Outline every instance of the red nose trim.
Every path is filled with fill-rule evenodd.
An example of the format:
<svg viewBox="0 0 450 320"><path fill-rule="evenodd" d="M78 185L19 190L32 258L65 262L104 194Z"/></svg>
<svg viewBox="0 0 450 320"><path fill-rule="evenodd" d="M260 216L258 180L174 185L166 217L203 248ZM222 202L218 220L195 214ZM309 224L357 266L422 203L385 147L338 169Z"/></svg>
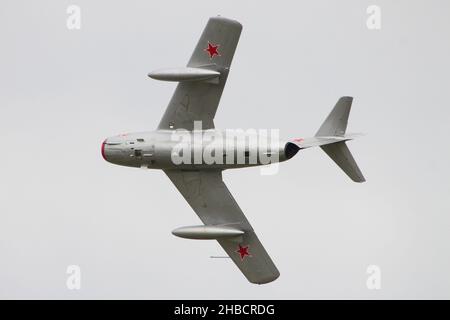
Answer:
<svg viewBox="0 0 450 320"><path fill-rule="evenodd" d="M103 160L107 160L106 157L105 153L105 149L106 139L105 139L102 144L101 147L101 151L102 157L105 159Z"/></svg>

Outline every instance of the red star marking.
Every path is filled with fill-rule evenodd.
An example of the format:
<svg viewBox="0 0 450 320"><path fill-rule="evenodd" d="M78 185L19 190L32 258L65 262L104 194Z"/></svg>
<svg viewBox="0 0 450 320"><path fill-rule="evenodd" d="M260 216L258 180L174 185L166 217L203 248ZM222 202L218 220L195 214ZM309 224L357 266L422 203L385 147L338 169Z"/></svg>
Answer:
<svg viewBox="0 0 450 320"><path fill-rule="evenodd" d="M249 250L249 246L242 246L239 244L238 250L235 251L240 255L241 261L247 256L252 257L248 250Z"/></svg>
<svg viewBox="0 0 450 320"><path fill-rule="evenodd" d="M304 139L302 138L297 138L292 140L295 142L299 142L299 143L304 141Z"/></svg>
<svg viewBox="0 0 450 320"><path fill-rule="evenodd" d="M215 56L220 56L219 52L218 51L218 47L221 45L215 45L208 42L208 47L203 50L208 53L211 59Z"/></svg>

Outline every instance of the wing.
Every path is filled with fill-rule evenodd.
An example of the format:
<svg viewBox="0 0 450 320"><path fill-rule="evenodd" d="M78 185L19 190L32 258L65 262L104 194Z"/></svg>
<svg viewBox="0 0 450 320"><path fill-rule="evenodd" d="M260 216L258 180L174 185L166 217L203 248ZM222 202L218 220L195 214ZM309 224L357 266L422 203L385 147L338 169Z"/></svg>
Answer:
<svg viewBox="0 0 450 320"><path fill-rule="evenodd" d="M219 243L249 281L253 283L261 284L271 282L279 277L279 272L266 251L258 239L253 229L231 194L222 179L222 172L218 170L188 171L174 170L165 170L165 172L205 225L230 225L245 232L243 236L234 240L218 240Z"/></svg>
<svg viewBox="0 0 450 320"><path fill-rule="evenodd" d="M235 50L237 46L242 28L242 26L239 22L220 17L212 17L208 22L190 59L187 65L189 67L203 68L220 72L219 80L203 81L188 81L179 83L161 120L158 129L174 129L183 128L191 131L194 127L194 121L202 121L202 129L209 129L214 128L214 124L213 120L225 85Z"/></svg>

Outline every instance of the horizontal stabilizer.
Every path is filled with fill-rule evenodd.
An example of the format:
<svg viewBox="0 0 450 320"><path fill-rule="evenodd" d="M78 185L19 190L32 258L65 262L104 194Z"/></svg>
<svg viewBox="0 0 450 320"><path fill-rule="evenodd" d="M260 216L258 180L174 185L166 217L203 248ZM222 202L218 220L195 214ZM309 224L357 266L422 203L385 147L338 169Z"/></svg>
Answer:
<svg viewBox="0 0 450 320"><path fill-rule="evenodd" d="M326 137L326 136L303 138L300 138L294 139L287 143L295 144L300 149L304 149L312 147L322 146L325 145L339 142L352 140L363 135L364 134L357 133L354 133L350 134L345 134L342 136L330 136Z"/></svg>
<svg viewBox="0 0 450 320"><path fill-rule="evenodd" d="M365 179L357 164L352 155L345 142L339 142L322 146L321 147L334 162L355 182L364 182Z"/></svg>

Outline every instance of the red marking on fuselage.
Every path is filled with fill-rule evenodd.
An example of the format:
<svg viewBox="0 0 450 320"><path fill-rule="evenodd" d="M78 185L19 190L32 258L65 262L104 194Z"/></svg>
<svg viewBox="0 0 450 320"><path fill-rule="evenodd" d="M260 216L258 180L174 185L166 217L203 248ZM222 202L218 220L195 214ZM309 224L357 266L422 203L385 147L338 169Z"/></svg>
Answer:
<svg viewBox="0 0 450 320"><path fill-rule="evenodd" d="M106 139L105 139L102 144L101 147L101 151L102 157L105 159L103 160L107 160L106 157L105 153L105 149Z"/></svg>

